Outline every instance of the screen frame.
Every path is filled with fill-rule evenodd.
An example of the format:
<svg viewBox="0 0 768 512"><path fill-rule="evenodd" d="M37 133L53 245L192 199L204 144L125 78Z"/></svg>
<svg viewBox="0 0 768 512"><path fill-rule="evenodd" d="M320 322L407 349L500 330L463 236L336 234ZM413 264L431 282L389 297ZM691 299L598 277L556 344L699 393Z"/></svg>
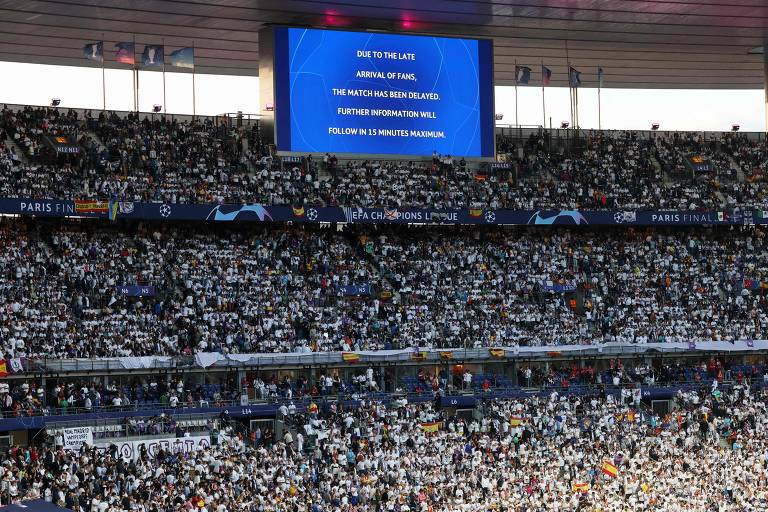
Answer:
<svg viewBox="0 0 768 512"><path fill-rule="evenodd" d="M283 95L279 91L290 91L290 83L288 29L311 30L319 30L333 32L347 32L363 34L383 34L397 36L454 39L478 42L478 58L481 70L488 69L487 84L488 90L482 93L483 75L478 77L478 87L481 91L480 96L480 121L481 129L480 140L481 156L451 155L469 161L488 162L496 160L496 146L494 46L492 39L450 35L423 33L403 33L391 31L288 25L277 25L272 27L273 49L273 65L272 86L274 106L274 139L277 156L325 155L325 152L297 151L284 148L287 140L290 147L291 135L290 93ZM333 154L344 159L405 160L432 159L432 154L398 154L342 153L338 152ZM488 127L489 135L483 130L484 122ZM485 57L489 60L486 67L482 65Z"/></svg>

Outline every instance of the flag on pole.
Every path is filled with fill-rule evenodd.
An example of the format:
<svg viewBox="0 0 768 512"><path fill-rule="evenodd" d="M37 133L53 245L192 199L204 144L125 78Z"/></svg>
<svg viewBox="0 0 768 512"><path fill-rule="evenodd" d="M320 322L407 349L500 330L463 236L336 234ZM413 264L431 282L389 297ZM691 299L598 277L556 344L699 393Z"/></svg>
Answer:
<svg viewBox="0 0 768 512"><path fill-rule="evenodd" d="M103 41L95 42L84 45L83 50L83 57L89 60L94 60L99 62L103 62Z"/></svg>
<svg viewBox="0 0 768 512"><path fill-rule="evenodd" d="M528 85L530 78L531 68L524 66L516 66L516 84Z"/></svg>
<svg viewBox="0 0 768 512"><path fill-rule="evenodd" d="M142 67L162 67L164 64L164 49L163 45L146 45L142 54L142 62L141 60Z"/></svg>
<svg viewBox="0 0 768 512"><path fill-rule="evenodd" d="M119 42L114 45L117 49L115 55L115 60L120 63L132 65L136 64L135 63L135 44L132 42Z"/></svg>
<svg viewBox="0 0 768 512"><path fill-rule="evenodd" d="M598 67L598 81L599 87L601 87L602 89L603 83L604 72L603 69L601 67Z"/></svg>
<svg viewBox="0 0 768 512"><path fill-rule="evenodd" d="M574 68L569 66L569 83L571 88L579 87L581 84L581 80L580 75L581 73Z"/></svg>
<svg viewBox="0 0 768 512"><path fill-rule="evenodd" d="M186 47L172 52L169 57L170 59L170 65L175 67L190 68L194 68L194 48L190 47Z"/></svg>
<svg viewBox="0 0 768 512"><path fill-rule="evenodd" d="M542 82L543 86L549 86L551 81L552 71L548 68L547 67L542 65Z"/></svg>

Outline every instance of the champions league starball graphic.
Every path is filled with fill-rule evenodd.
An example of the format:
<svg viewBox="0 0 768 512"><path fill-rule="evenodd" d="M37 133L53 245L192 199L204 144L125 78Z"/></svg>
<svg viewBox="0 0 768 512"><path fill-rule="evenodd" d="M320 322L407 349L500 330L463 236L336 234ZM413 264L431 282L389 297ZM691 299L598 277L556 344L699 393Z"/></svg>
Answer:
<svg viewBox="0 0 768 512"><path fill-rule="evenodd" d="M256 215L260 221L264 221L266 219L273 220L272 217L263 205L251 204L238 205L233 211L222 211L227 209L227 205L218 205L211 210L205 220L223 221L225 222L237 220L241 216L247 215L247 211Z"/></svg>
<svg viewBox="0 0 768 512"><path fill-rule="evenodd" d="M543 211L539 210L532 215L527 224L532 225L574 224L577 225L588 224L588 222L584 215L578 211L574 210L562 210L552 215L542 215Z"/></svg>

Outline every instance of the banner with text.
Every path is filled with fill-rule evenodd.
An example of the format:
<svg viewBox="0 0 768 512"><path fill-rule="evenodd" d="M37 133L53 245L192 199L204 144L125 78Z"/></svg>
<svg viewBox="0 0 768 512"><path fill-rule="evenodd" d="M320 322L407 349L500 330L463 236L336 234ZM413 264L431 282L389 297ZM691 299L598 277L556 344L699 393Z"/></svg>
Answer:
<svg viewBox="0 0 768 512"><path fill-rule="evenodd" d="M113 439L100 441L94 445L104 451L108 451L113 444L116 447L118 456L126 460L137 460L141 453L141 445L145 446L147 453L150 458L154 458L160 450L176 454L187 454L208 449L211 445L210 436L206 435L204 436L174 437L146 440L139 440L133 441Z"/></svg>
<svg viewBox="0 0 768 512"><path fill-rule="evenodd" d="M485 225L646 226L747 225L768 224L768 216L764 211L741 210L706 211L616 210L537 210L469 209L401 209L346 207L316 207L266 206L258 204L186 204L90 201L48 200L14 198L0 200L0 214L60 217L87 217L118 220L123 219L149 220L230 222L237 221L270 222L345 223L380 224Z"/></svg>
<svg viewBox="0 0 768 512"><path fill-rule="evenodd" d="M83 444L93 445L93 435L91 427L75 427L73 428L68 428L62 429L63 443L64 449L73 450L79 450Z"/></svg>

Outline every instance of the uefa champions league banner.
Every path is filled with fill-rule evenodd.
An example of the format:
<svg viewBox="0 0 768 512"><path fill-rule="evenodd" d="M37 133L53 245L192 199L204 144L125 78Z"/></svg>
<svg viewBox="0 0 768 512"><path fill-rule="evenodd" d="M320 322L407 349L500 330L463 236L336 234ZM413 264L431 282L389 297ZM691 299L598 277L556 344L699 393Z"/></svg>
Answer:
<svg viewBox="0 0 768 512"><path fill-rule="evenodd" d="M263 222L352 223L372 224L497 225L648 226L743 225L768 224L768 211L735 210L713 211L606 210L515 210L493 209L410 209L292 206L266 206L258 204L184 204L81 200L45 200L17 198L13 199L0 199L0 214L60 217L89 217L113 220L126 219L146 220L231 222L238 221Z"/></svg>

